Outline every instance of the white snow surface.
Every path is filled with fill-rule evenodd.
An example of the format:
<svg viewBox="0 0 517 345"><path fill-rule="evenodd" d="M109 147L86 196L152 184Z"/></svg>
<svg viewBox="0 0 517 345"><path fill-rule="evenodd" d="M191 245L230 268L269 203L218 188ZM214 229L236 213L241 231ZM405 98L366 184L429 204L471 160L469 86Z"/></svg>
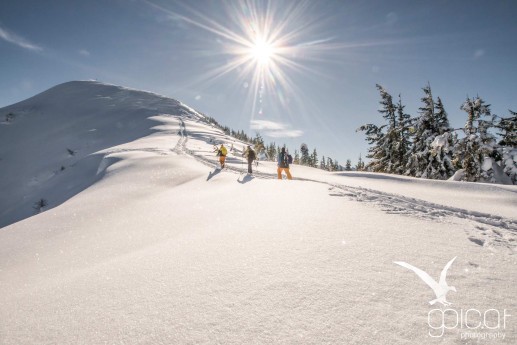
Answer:
<svg viewBox="0 0 517 345"><path fill-rule="evenodd" d="M0 110L0 117L12 111L15 120L0 125L0 289L0 344L442 344L515 344L517 340L517 257L517 186L426 180L382 174L351 172L331 173L292 164L293 181L277 180L275 162L260 162L253 176L243 175L242 143L205 123L201 114L179 102L156 94L93 82L67 82L25 101ZM447 272L447 283L458 290L447 295L450 310L495 310L514 315L496 329L448 327L441 338L429 336L428 313L439 306L427 303L436 297L416 274L393 263L400 260L420 268L437 280L444 265L454 257L458 257ZM214 141L236 148L227 158L228 167L220 172L213 148ZM48 204L37 215L33 204L42 199ZM496 339L480 338L484 333L505 334ZM478 334L478 338L464 338L467 331ZM488 323L494 326L494 311Z"/></svg>

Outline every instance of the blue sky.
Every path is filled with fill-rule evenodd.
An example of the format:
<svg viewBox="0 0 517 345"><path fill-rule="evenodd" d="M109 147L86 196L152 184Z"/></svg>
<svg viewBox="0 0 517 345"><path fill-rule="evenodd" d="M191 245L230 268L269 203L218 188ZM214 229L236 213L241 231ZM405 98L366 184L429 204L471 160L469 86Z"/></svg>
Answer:
<svg viewBox="0 0 517 345"><path fill-rule="evenodd" d="M292 151L304 142L344 164L347 157L355 162L360 153L367 154L367 147L363 134L354 132L357 127L366 122L381 123L381 116L377 113L379 98L375 83L381 84L395 97L401 94L408 114L417 115L423 88L429 81L434 95L442 98L453 126L462 128L466 116L458 109L467 96L481 96L491 105L493 113L507 117L509 108L517 112L517 0L476 1L413 1L244 1L94 0L32 1L0 1L0 108L22 100L60 83L72 80L96 79L103 82L156 92L179 100L235 129L243 129L252 135L258 129L266 140L287 144ZM260 44L267 44L267 57L256 49Z"/></svg>

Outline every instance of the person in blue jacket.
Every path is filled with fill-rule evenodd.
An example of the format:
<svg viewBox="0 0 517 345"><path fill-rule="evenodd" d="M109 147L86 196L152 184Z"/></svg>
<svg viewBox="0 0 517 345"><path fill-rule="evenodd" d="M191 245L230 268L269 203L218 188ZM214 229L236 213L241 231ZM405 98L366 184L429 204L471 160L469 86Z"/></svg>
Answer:
<svg viewBox="0 0 517 345"><path fill-rule="evenodd" d="M289 156L286 152L285 147L283 147L278 155L277 165L278 167L277 169L278 179L282 179L282 172L283 170L286 174L288 179L292 181L292 177L289 170Z"/></svg>

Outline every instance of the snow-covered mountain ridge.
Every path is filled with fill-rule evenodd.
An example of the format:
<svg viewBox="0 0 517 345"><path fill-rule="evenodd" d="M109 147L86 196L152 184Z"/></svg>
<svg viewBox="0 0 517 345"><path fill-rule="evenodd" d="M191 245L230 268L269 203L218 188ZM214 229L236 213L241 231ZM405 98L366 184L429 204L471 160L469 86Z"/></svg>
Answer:
<svg viewBox="0 0 517 345"><path fill-rule="evenodd" d="M97 167L103 156L100 151L144 137L156 131L160 122L154 116L167 113L195 118L203 117L176 100L150 93L91 81L75 81L59 85L22 102L0 109L0 117L11 113L13 118L8 122L4 121L0 126L0 163L2 174L1 188L3 192L0 201L0 227L34 214L35 203L43 199L48 203L47 209L57 205L93 183L98 178Z"/></svg>
<svg viewBox="0 0 517 345"><path fill-rule="evenodd" d="M242 150L244 145L207 124L201 115L177 101L154 94L93 82L68 82L32 98L0 110L0 117L12 112L14 119L0 125L0 191L0 290L0 344L68 343L215 343L400 344L429 343L427 316L431 291L412 273L392 264L396 261L407 261L437 277L447 261L458 256L446 279L458 289L446 297L456 307L516 311L516 281L517 186L510 186L425 180L372 173L334 173L292 165L293 181L277 181L275 162L260 162L253 177L243 174ZM212 144L224 142L230 149L227 169L219 172ZM461 341L462 329L449 329L439 343L454 344ZM510 319L502 343L514 343L517 325ZM41 199L48 200L41 213L35 214L34 203Z"/></svg>
<svg viewBox="0 0 517 345"><path fill-rule="evenodd" d="M99 167L106 151L113 152L118 146L158 132L172 134L179 133L180 127L164 127L159 124L171 123L171 118L201 121L204 117L191 108L173 99L147 92L91 81L75 81L59 85L31 98L0 110L0 116L11 114L13 118L9 122L5 121L0 126L0 161L3 178L0 183L4 194L0 201L0 227L34 214L39 202L43 200L47 203L44 209L52 208L95 182L99 177ZM517 188L511 187L477 184L477 185L424 180L384 174L360 173L323 174L313 169L298 166L304 173L297 178L339 183L342 179L335 180L335 176L355 177L346 181L351 186L381 188L384 192L397 193L416 198L421 197L431 202L444 202L451 207L472 209L477 212L488 211L497 215L509 217L514 216L515 201L512 197L495 204L489 200L471 203L463 193L471 193L473 198L479 200L493 192L511 196ZM236 141L208 126L218 135L201 136L210 151L212 143L226 141L230 144ZM206 163L214 162L213 157L205 158L191 150L191 154ZM425 193L411 194L415 187L427 189ZM238 143L236 148L241 150L244 143ZM275 173L274 167L269 170L270 176ZM103 160L102 166L106 165L107 160ZM160 149L167 151L168 147Z"/></svg>

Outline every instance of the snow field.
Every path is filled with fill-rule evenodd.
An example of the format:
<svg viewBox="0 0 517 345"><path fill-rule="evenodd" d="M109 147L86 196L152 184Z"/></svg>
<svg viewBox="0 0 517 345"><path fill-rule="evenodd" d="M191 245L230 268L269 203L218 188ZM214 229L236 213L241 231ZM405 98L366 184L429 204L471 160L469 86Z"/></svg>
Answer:
<svg viewBox="0 0 517 345"><path fill-rule="evenodd" d="M335 174L293 165L293 181L277 181L275 162L261 162L254 177L242 175L240 155L244 144L199 121L199 117L177 102L164 107L156 95L109 87L100 91L97 84L80 85L110 104L114 114L143 111L142 133L135 138L119 137L111 130L112 136L86 150L88 141L76 141L79 147L72 176L58 175L38 184L40 192L60 200L41 213L1 228L0 232L0 344L96 344L100 343L207 344L415 344L478 344L476 340L461 340L462 329L449 329L442 338L429 338L428 314L433 293L413 272L392 263L403 260L424 270L437 280L445 263L458 256L447 275L447 282L458 290L447 295L454 309L517 310L516 294L515 215L510 211L517 201L514 187L407 179L378 174ZM11 177L10 184L48 171L45 156L33 153L32 149L11 155L31 160L31 173ZM218 173L212 144L222 142L237 149L228 156L228 168ZM501 344L515 344L517 326L511 317ZM66 185L79 179L84 184L80 192L67 193ZM13 186L9 193L14 199L19 191ZM85 92L68 90L76 98ZM98 103L100 118L106 104ZM4 204L14 202L1 197ZM80 130L92 127L87 122Z"/></svg>

